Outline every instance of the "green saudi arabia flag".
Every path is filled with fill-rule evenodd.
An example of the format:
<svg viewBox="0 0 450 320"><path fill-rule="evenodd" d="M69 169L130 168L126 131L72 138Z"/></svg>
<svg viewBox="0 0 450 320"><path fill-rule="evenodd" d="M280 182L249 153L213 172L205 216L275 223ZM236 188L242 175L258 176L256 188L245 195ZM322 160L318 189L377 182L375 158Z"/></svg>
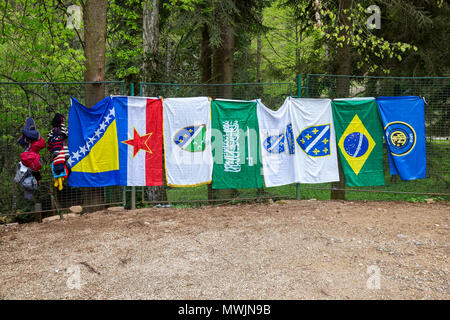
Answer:
<svg viewBox="0 0 450 320"><path fill-rule="evenodd" d="M211 106L212 128L212 141L214 164L213 169L212 188L217 189L250 188L261 188L263 184L263 180L261 174L261 161L259 161L259 131L257 117L257 101L225 100L213 100Z"/></svg>
<svg viewBox="0 0 450 320"><path fill-rule="evenodd" d="M351 98L347 99L334 99L332 102L334 123L339 155L347 186L371 186L384 185L383 154L383 129L375 98Z"/></svg>

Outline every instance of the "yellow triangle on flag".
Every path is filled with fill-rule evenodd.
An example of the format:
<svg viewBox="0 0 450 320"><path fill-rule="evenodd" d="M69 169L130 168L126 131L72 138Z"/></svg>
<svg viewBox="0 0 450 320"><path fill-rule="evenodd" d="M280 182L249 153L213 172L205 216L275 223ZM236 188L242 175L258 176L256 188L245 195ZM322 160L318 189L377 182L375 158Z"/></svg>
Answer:
<svg viewBox="0 0 450 320"><path fill-rule="evenodd" d="M113 120L106 130L104 134L91 148L89 154L76 164L71 170L75 172L82 172L95 173L119 170L119 157L117 133L116 120Z"/></svg>

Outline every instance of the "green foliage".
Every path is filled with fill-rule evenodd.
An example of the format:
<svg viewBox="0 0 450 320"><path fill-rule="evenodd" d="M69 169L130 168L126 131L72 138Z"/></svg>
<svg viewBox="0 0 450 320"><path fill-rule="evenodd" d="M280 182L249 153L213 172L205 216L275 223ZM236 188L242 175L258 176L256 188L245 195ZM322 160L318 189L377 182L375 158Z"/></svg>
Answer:
<svg viewBox="0 0 450 320"><path fill-rule="evenodd" d="M118 80L126 79L130 81L135 81L139 80L141 70L143 49L142 51L142 20L143 0L111 0L109 3L107 19L107 51L106 55L107 61L107 78L113 80Z"/></svg>
<svg viewBox="0 0 450 320"><path fill-rule="evenodd" d="M320 14L323 20L323 24L317 27L323 37L340 47L344 45L350 46L355 54L357 55L356 64L357 69L364 71L374 72L380 68L385 73L389 73L389 69L386 68L384 61L388 58L402 60L402 56L406 50L412 49L411 45L407 43L389 41L375 33L376 29L369 29L367 23L368 15L366 9L371 3L364 3L358 2L350 9L343 9L343 13L348 20L347 24L343 24L335 7L322 5L320 9Z"/></svg>
<svg viewBox="0 0 450 320"><path fill-rule="evenodd" d="M257 68L256 43L257 34L261 34L262 75L265 81L292 81L297 73L334 73L336 49L346 44L352 46L354 65L353 74L447 75L449 55L448 29L450 10L448 2L409 0L373 0L353 1L353 7L345 13L351 27L343 25L339 17L339 0L320 0L320 8L315 8L313 0L251 0L247 1L217 0L160 0L160 48L158 56L152 58L157 61L159 74L152 78L162 81L179 82L199 82L200 29L204 24L208 27L211 47L216 48L221 46L221 25L234 25L236 38L235 55L235 82L255 81ZM68 29L67 24L71 14L67 11L70 5L82 5L81 0L71 1L18 0L0 2L0 76L5 80L30 81L67 81L82 80L84 70L83 29ZM142 15L144 0L112 0L108 2L107 27L107 79L137 82L142 79ZM381 29L368 29L366 22L369 15L365 9L374 3L381 8Z"/></svg>
<svg viewBox="0 0 450 320"><path fill-rule="evenodd" d="M287 3L283 1L273 1L272 6L263 10L263 23L266 27L266 31L262 36L262 55L263 61L262 66L264 81L292 81L293 75L297 74L312 73L322 73L326 71L327 57L327 49L323 40L311 21L306 15L306 11L310 9L311 3L306 1L301 1L297 3ZM256 50L256 44L253 40L253 50Z"/></svg>
<svg viewBox="0 0 450 320"><path fill-rule="evenodd" d="M436 202L441 202L446 200L442 197L432 197L422 196L418 196L416 197L412 197L407 200L408 202L419 203L427 203L427 202L431 203Z"/></svg>
<svg viewBox="0 0 450 320"><path fill-rule="evenodd" d="M406 1L402 0L383 0L380 5L383 15L382 28L377 32L391 41L406 42L412 45L412 50L406 50L402 55L402 61L390 60L385 67L392 71L391 74L395 75L438 76L448 75L450 71L450 65L445 62L450 60L450 45L448 38L450 7L448 1L428 1L410 0Z"/></svg>
<svg viewBox="0 0 450 320"><path fill-rule="evenodd" d="M53 4L42 0L31 3L25 0L16 1L1 1L0 10L3 16L0 27L0 74L5 80L28 81L70 81L82 79L84 67L84 57L79 30L66 28L66 24L69 14L63 0ZM71 1L71 4L79 4L79 1Z"/></svg>

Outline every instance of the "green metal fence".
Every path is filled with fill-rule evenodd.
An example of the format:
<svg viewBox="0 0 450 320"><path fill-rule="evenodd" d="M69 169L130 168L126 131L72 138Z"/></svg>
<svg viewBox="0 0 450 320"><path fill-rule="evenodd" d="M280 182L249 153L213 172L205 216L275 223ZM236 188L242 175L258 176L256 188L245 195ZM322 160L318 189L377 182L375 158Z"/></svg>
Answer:
<svg viewBox="0 0 450 320"><path fill-rule="evenodd" d="M390 176L386 153L384 162L386 187L376 187L346 188L346 199L377 200L412 200L436 195L450 200L450 77L415 78L407 77L371 77L324 75L309 74L303 77L297 76L297 87L290 83L196 84L139 83L139 95L144 96L180 97L197 96L209 96L215 98L229 98L246 100L260 98L265 105L276 110L280 107L287 96L337 98L335 97L417 95L425 97L426 103L427 179L405 182ZM14 183L13 179L22 150L17 141L27 116L33 117L42 136L46 140L54 113L58 112L68 115L71 95L86 104L86 92L100 83L73 82L69 83L26 83L0 82L0 220L13 215L17 221L26 221L35 218L29 213L55 214L73 205L91 206L95 207L115 204L147 202L145 188L137 188L125 189L121 187L93 188L73 188L65 187L62 192L56 192L53 187L50 169L50 153L46 150L41 151L43 166L41 170L43 178L33 200L29 201L24 198L22 189ZM283 197L294 198L304 198L329 199L331 184L318 185L291 185L274 188L239 190L227 199L250 199ZM209 201L215 196L215 200L225 200L213 194L209 186L200 186L195 188L167 188L167 202L202 202ZM102 82L105 95L131 95L135 94L133 85L127 90L124 82L118 81Z"/></svg>
<svg viewBox="0 0 450 320"><path fill-rule="evenodd" d="M278 109L287 97L293 94L293 83L244 83L222 84L182 84L160 83L148 83L140 82L139 94L142 96L183 97L206 96L217 98L237 99L242 100L261 99L266 106ZM189 188L174 188L166 187L167 198L167 202L173 203L180 202L203 202L233 200L237 201L270 198L295 198L295 188L292 184L282 187L255 189L240 189L229 192L214 192L210 186L201 186ZM142 194L141 198L145 198L145 194L141 188ZM144 202L149 202L147 198Z"/></svg>
<svg viewBox="0 0 450 320"><path fill-rule="evenodd" d="M396 177L390 176L386 150L384 146L385 187L369 187L347 188L346 199L350 199L415 200L431 196L440 196L449 200L450 191L450 77L385 77L363 76L349 76L309 74L305 76L301 92L303 97L317 98L321 97L334 98L354 97L415 95L424 97L426 102L425 109L427 158L427 178L411 181L403 181ZM330 183L320 185L301 185L303 196L325 199L329 198Z"/></svg>
<svg viewBox="0 0 450 320"><path fill-rule="evenodd" d="M81 103L86 103L86 91L99 86L104 86L104 95L126 95L125 82L113 81L99 83L77 82L55 83L34 82L30 83L0 82L0 214L5 220L7 216L16 216L17 221L34 219L33 216L21 214L26 213L38 212L46 214L52 214L70 206L81 204L87 206L97 205L101 202L105 204L122 203L123 199L122 188L118 187L81 189L64 187L61 192L56 192L53 187L51 171L51 154L44 148L40 153L43 166L40 171L43 178L32 200L25 199L21 188L12 181L14 177L22 148L18 145L17 140L25 123L25 119L30 116L34 119L41 136L47 141L47 136L51 128L51 120L56 112L64 114L67 118L70 105L70 96L76 97Z"/></svg>

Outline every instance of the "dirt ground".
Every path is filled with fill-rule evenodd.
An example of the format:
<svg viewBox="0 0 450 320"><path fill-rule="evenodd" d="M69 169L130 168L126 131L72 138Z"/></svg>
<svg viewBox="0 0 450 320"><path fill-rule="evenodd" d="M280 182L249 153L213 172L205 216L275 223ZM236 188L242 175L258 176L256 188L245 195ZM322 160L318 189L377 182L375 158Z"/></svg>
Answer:
<svg viewBox="0 0 450 320"><path fill-rule="evenodd" d="M45 223L35 223L13 226L0 226L0 299L450 299L448 268L450 264L449 235L450 204L443 202L428 204L420 203L324 201L304 200L300 201L283 201L265 204L246 204L230 206L209 206L201 208L154 208L129 211L102 211Z"/></svg>

